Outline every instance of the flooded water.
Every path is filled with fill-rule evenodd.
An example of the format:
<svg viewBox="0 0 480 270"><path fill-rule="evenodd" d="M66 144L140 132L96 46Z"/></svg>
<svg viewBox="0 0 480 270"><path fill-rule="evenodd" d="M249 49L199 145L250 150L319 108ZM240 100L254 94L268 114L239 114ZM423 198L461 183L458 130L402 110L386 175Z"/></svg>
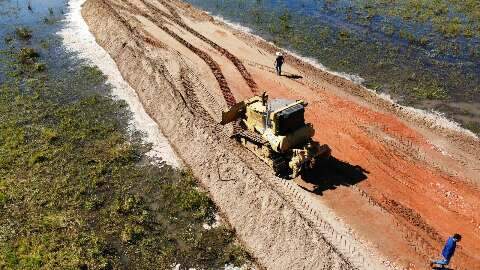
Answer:
<svg viewBox="0 0 480 270"><path fill-rule="evenodd" d="M415 15L423 20L410 18L409 10L399 13L402 7L389 6L380 0L375 1L271 0L246 1L241 0L186 0L190 3L214 15L249 28L251 32L273 42L279 46L309 58L313 58L331 70L351 74L364 79L363 84L369 88L381 93L387 94L400 103L418 108L443 112L473 131L480 133L480 40L477 32L467 33L469 22L465 19L471 14L458 12L458 7L446 7L448 14L441 18L437 13L422 14L422 8ZM443 17L459 17L459 24L465 31L457 34L448 32L449 28L440 31L439 25L432 24ZM479 26L475 24L472 29Z"/></svg>
<svg viewBox="0 0 480 270"><path fill-rule="evenodd" d="M115 63L104 49L99 46L90 32L80 13L83 0L24 0L12 1L0 0L0 51L9 47L33 47L39 52L41 61L47 63L49 68L46 72L53 82L63 89L69 89L59 93L59 97L67 102L92 93L98 93L111 96L116 99L124 100L132 113L130 126L145 134L145 140L153 146L148 155L158 162L164 162L175 167L179 167L181 163L156 123L148 116L135 92L123 79ZM78 66L97 66L107 78L107 84L91 84L82 79L86 71ZM24 26L33 33L31 38L21 41L15 40L16 30ZM0 80L5 79L4 73L0 68Z"/></svg>
<svg viewBox="0 0 480 270"><path fill-rule="evenodd" d="M72 64L68 57L62 50L60 39L53 34L61 28L60 22L64 17L64 11L66 7L66 0L50 0L14 1L0 0L0 50L3 50L10 46L18 47L23 46L32 46L41 51L41 55L42 61L47 62L50 68L55 71L49 72L55 76L60 75L56 71L67 68ZM21 27L26 27L34 34L29 39L22 42L15 42L15 31Z"/></svg>

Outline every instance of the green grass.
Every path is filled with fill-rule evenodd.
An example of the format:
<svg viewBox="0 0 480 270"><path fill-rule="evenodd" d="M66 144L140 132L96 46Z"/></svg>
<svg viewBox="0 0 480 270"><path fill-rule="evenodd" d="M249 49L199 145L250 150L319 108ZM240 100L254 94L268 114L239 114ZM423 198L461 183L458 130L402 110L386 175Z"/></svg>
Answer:
<svg viewBox="0 0 480 270"><path fill-rule="evenodd" d="M422 23L431 23L433 27L447 38L454 38L462 35L466 37L480 37L480 2L475 0L403 0L399 1L381 0L373 1L363 0L355 2L356 5L371 15L375 15L399 17L407 21L412 21Z"/></svg>
<svg viewBox="0 0 480 270"><path fill-rule="evenodd" d="M174 264L200 269L218 269L229 263L242 266L250 257L236 242L234 232L224 225L207 231L201 225L213 222L216 208L206 193L199 189L195 178L187 171L180 171L168 166L157 167L145 162L145 154L149 149L138 132L129 131L128 122L130 115L124 102L111 100L107 91L104 95L81 90L84 86L99 89L105 88L105 77L96 67L82 66L61 76L67 81L59 82L49 76L47 64L41 64L42 54L33 48L11 48L1 55L5 79L0 87L0 269L171 269Z"/></svg>
<svg viewBox="0 0 480 270"><path fill-rule="evenodd" d="M464 124L464 127L470 130L474 133L478 135L480 135L480 123L478 122L468 122Z"/></svg>
<svg viewBox="0 0 480 270"><path fill-rule="evenodd" d="M35 58L39 57L39 53L33 48L21 48L19 52L17 53L17 57L21 64L33 63L35 60Z"/></svg>
<svg viewBox="0 0 480 270"><path fill-rule="evenodd" d="M413 95L418 98L420 99L437 100L441 100L446 99L449 97L448 93L444 88L434 85L429 85L425 86L421 85L420 86L414 87L413 90Z"/></svg>

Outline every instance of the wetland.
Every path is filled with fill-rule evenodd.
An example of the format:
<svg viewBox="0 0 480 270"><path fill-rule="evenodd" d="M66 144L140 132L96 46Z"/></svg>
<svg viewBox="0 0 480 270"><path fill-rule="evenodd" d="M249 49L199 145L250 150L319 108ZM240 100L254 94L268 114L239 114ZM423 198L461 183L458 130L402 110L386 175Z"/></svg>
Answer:
<svg viewBox="0 0 480 270"><path fill-rule="evenodd" d="M144 140L144 134L131 125L132 114L124 101L113 98L112 89L102 71L67 51L57 33L62 27L69 2L60 0L44 1L0 1L1 46L0 67L0 269L154 269L191 268L218 269L227 266L240 266L249 261L249 256L238 242L232 229L224 222L215 227L217 208L189 171L155 163L146 154L152 146Z"/></svg>

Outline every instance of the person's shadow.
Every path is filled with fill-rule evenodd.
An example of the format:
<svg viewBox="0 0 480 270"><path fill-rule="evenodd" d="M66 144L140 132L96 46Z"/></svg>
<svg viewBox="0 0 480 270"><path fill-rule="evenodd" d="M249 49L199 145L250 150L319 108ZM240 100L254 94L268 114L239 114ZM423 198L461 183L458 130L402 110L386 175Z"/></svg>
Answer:
<svg viewBox="0 0 480 270"><path fill-rule="evenodd" d="M301 79L304 77L299 75L293 74L282 74L282 76L284 76L290 79L295 79L293 80L297 79Z"/></svg>
<svg viewBox="0 0 480 270"><path fill-rule="evenodd" d="M301 179L314 188L308 190L316 194L322 195L324 191L336 189L339 186L350 186L367 179L368 171L358 165L352 165L347 162L339 160L331 155L329 158L322 159L316 162L315 167L309 170L307 170L301 175Z"/></svg>
<svg viewBox="0 0 480 270"><path fill-rule="evenodd" d="M432 270L455 270L453 268L443 267L433 267Z"/></svg>

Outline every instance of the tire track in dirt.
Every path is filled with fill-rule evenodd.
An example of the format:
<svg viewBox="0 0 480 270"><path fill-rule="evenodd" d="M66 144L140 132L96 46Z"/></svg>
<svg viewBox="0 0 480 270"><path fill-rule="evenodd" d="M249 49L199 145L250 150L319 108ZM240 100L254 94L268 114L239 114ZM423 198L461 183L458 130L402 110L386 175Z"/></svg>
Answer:
<svg viewBox="0 0 480 270"><path fill-rule="evenodd" d="M390 199L393 197L384 193L379 189L373 186L367 188L363 187L354 188L364 197L368 199L369 204L376 207L387 215L391 216L395 223L397 231L401 233L402 237L405 241L425 262L437 256L437 253L444 243L444 236L430 223L414 208L408 207L408 200L406 203ZM376 165L389 180L398 182L404 189L421 193L430 191L429 190L416 184L414 177L411 172L406 170L406 167L398 165L404 161L415 162L418 167L428 166L418 154L419 150L414 148L414 144L401 137L398 142L392 139L388 140L366 128L361 128L371 137L384 142L384 146L378 151L371 152L377 163ZM464 261L468 261L468 259L457 259L454 264L456 269L470 269ZM471 258L471 255L466 254L460 247L456 256L460 258ZM390 168L396 168L394 173Z"/></svg>
<svg viewBox="0 0 480 270"><path fill-rule="evenodd" d="M113 7L117 8L124 11L133 12L133 10L109 1L100 1L104 6L108 8L118 21L130 31L134 37L135 45L140 48L143 53L149 50L137 40L142 40L146 43L156 48L166 48L163 44L151 36L145 31L143 29L139 31L138 28L134 27L121 15ZM204 108L198 105L200 103L197 97L190 92L185 88L186 94L182 95L181 91L177 91L172 94L176 95L182 101L191 114L201 118L213 121ZM170 75L164 64L154 60L144 54L151 67L164 76L172 88L172 89L176 89L173 78ZM122 44L123 48L127 48L128 44ZM156 79L152 77L151 80Z"/></svg>
<svg viewBox="0 0 480 270"><path fill-rule="evenodd" d="M179 14L173 16L166 13L162 10L155 6L145 0L140 0L144 5L153 11L160 14L165 17L174 22L201 40L208 44L232 62L232 63L237 69L251 90L254 94L258 94L258 87L256 83L251 75L243 64L241 60L227 50L211 40L207 38L192 28L187 25L182 21ZM170 10L175 10L171 5L162 0L159 0L160 3L165 6Z"/></svg>
<svg viewBox="0 0 480 270"><path fill-rule="evenodd" d="M185 106L191 114L205 121L205 123L217 123L202 105L194 89L196 87L200 87L206 91L205 87L196 76L191 72L189 67L184 61L179 61L180 67L180 80L177 82L183 87L185 94L180 91L175 91L175 95L181 99ZM156 48L166 48L166 46L152 36L142 28L138 28L133 26L120 14L114 9L116 8L122 11L126 11L135 14L135 12L139 12L138 8L125 1L123 2L128 6L123 6L108 0L102 0L101 3L105 4L114 15L116 19L120 21L122 25L126 27L135 37L135 45L141 48L142 52L148 51L148 48L147 48L137 41L142 40L146 43ZM175 85L174 80L163 63L153 60L144 53L145 57L148 61L151 67L166 78L172 89L178 89ZM219 134L224 133L224 127L214 124L210 126ZM236 104L235 99L232 97L233 103L225 99L227 105ZM209 102L215 104L213 97L209 97ZM132 16L130 16L132 20L136 21L140 24L138 20ZM233 128L241 128L234 123ZM123 48L127 48L128 44L123 44ZM178 55L179 59L183 60L182 56ZM229 91L228 84L227 83L227 90ZM155 78L151 78L153 81Z"/></svg>
<svg viewBox="0 0 480 270"><path fill-rule="evenodd" d="M180 80L177 82L185 89L185 95L182 95L181 91L176 92L183 101L190 113L206 121L206 123L216 122L209 114L206 109L202 106L200 101L194 90L195 86L199 87L199 83L206 92L206 87L201 84L199 79L191 72L187 64L183 61L178 61L181 66L180 71ZM103 2L109 6L110 10L123 25L137 38L156 48L166 48L164 45L144 30L142 28L132 27L130 23L111 7L115 7L120 10L129 12L132 14L139 13L152 21L154 19L143 13L129 2L123 1L126 6L123 6L108 0ZM171 78L168 81L172 88L175 89L174 80L166 69L165 66L157 61L154 63L152 59L146 56L152 67L156 67L157 71L167 78ZM219 133L223 133L223 129L217 125L214 125L214 129ZM144 51L148 51L147 49L136 41L136 45ZM233 102L225 99L227 105L236 104L234 97ZM209 103L216 104L213 97L209 96ZM128 16L140 24L141 22L132 16ZM228 84L226 84L226 90L231 94ZM184 59L179 55L178 55L179 59ZM156 26L160 22L156 22Z"/></svg>
<svg viewBox="0 0 480 270"><path fill-rule="evenodd" d="M128 6L130 12L134 14L139 14L149 20L180 43L186 47L198 56L209 66L217 81L225 101L230 108L237 103L231 91L218 63L209 55L191 44L179 36L163 24L164 22L160 19L152 16L142 11L137 7L125 0L121 1ZM232 57L228 58L232 61L240 72L252 90L256 88L256 84L251 77L251 76L240 61L240 60L232 55L224 49L217 45L222 50ZM140 1L149 8L153 9L162 15L171 18L171 16L163 11L147 3L143 0ZM208 114L202 106L195 106L199 103L198 98L190 101L191 105L197 108L202 108L201 114ZM194 91L190 91L191 87L191 83L186 82L182 80L181 82L186 91L194 94ZM239 132L241 128L238 122L233 122L233 133ZM192 32L197 34L194 36L201 36L203 40L209 40L197 32L185 25ZM152 42L152 40L148 38L147 42ZM178 23L184 24L176 20L174 20ZM184 72L189 69L184 69L183 72ZM242 69L238 67L244 67Z"/></svg>
<svg viewBox="0 0 480 270"><path fill-rule="evenodd" d="M168 9L172 16L173 16L179 19L180 21L181 19L180 14L177 12L178 11L166 2L167 1L162 0L158 0L159 4L160 3Z"/></svg>
<svg viewBox="0 0 480 270"><path fill-rule="evenodd" d="M360 193L361 196L365 198L372 207L375 207L385 214L390 215L393 219L397 231L401 233L402 237L415 253L419 255L426 262L438 256L438 250L440 250L445 240L436 229L431 226L418 212L411 208L406 206L398 201L389 199L380 191L370 187L368 191L356 186L354 190ZM460 246L456 253L457 260L449 265L455 269L460 270L468 270L472 269L463 261L467 261L468 255L463 252Z"/></svg>
<svg viewBox="0 0 480 270"><path fill-rule="evenodd" d="M147 13L142 11L131 3L125 0L121 1L137 14L142 16L154 23L158 27L191 51L202 59L209 67L211 71L215 77L218 83L223 96L228 106L231 107L237 103L235 98L232 93L227 81L221 70L219 64L209 55L191 44L164 25L163 22Z"/></svg>

